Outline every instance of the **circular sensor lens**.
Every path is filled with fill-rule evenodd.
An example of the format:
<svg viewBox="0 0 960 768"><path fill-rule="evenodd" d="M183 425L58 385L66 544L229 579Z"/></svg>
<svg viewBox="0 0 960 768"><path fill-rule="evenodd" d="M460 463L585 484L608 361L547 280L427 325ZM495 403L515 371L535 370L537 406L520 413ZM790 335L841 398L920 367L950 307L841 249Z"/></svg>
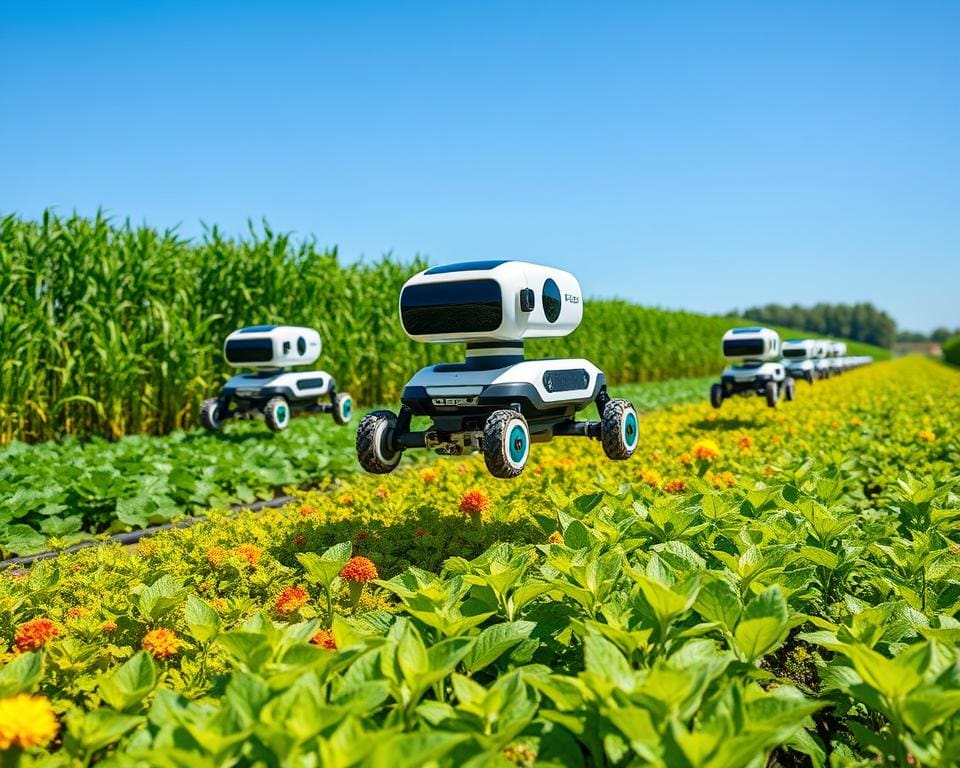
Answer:
<svg viewBox="0 0 960 768"><path fill-rule="evenodd" d="M560 315L562 306L562 300L559 288L553 279L547 279L544 284L542 294L542 301L545 315L548 321L552 323L557 321Z"/></svg>

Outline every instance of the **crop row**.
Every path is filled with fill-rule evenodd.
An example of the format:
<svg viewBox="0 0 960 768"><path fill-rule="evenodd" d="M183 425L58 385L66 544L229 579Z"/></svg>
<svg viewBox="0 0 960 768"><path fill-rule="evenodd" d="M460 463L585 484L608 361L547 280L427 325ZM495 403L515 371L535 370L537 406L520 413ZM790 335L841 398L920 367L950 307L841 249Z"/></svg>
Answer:
<svg viewBox="0 0 960 768"><path fill-rule="evenodd" d="M266 322L305 325L319 329L325 346L320 364L362 404L394 401L407 378L425 364L461 357L461 345L418 345L404 336L396 317L399 288L424 262L401 263L389 258L342 266L335 250L319 250L311 239L299 242L265 228L244 239L226 238L214 227L197 243L143 226L115 225L107 219L61 218L48 211L38 223L9 216L0 222L0 446L15 438L30 442L67 435L117 438L128 433L163 434L196 424L199 402L217 392L227 372L220 353L223 338L238 327ZM621 301L591 301L580 330L564 340L531 343L530 352L592 358L614 384L707 374L722 366L717 342L730 320L640 307Z"/></svg>
<svg viewBox="0 0 960 768"><path fill-rule="evenodd" d="M648 413L634 461L611 465L596 444L575 441L539 447L527 471L513 483L492 483L478 458L435 461L380 478L359 475L336 489L308 494L287 509L212 521L144 541L135 553L109 546L33 566L27 575L0 580L0 635L10 648L0 679L0 734L15 757L25 750L43 765L89 764L172 766L242 764L410 766L763 766L767 764L949 766L960 751L960 546L960 477L960 373L912 357L867 368L817 386L775 412L751 398L719 414L703 402Z"/></svg>
<svg viewBox="0 0 960 768"><path fill-rule="evenodd" d="M113 443L102 439L52 441L31 445L15 441L0 453L0 553L23 555L70 546L102 532L114 533L164 523L211 508L271 499L284 489L331 483L357 470L353 430L336 426L329 419L307 418L294 420L287 431L274 434L246 421L230 424L222 435L196 430L155 437L128 436ZM710 379L682 379L618 387L618 393L633 400L642 411L669 404L702 400L709 387ZM414 452L407 460L428 458Z"/></svg>

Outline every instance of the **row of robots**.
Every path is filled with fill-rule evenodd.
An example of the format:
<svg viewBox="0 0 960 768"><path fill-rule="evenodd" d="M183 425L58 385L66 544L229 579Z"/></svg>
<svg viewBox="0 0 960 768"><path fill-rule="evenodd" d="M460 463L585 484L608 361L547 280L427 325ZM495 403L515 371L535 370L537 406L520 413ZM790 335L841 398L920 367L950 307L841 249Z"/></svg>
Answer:
<svg viewBox="0 0 960 768"><path fill-rule="evenodd" d="M405 450L423 448L454 456L481 452L492 476L515 478L525 467L532 443L548 442L555 437L581 437L599 441L608 459L628 460L638 445L639 417L631 401L610 397L603 372L586 359L526 359L523 346L526 339L566 336L582 321L583 299L579 282L568 272L526 262L490 260L432 267L406 281L399 296L399 319L408 337L422 343L465 343L466 353L463 362L437 364L421 369L405 384L397 411L375 410L364 416L356 431L357 460L368 473L387 474L397 467ZM230 418L262 418L272 431L284 430L295 413L328 413L342 426L352 420L353 402L348 393L338 391L333 376L322 370L292 370L315 363L321 353L321 336L313 329L280 324L245 327L227 336L223 354L229 366L254 369L231 377L217 396L203 402L200 415L203 426L215 432ZM710 394L715 406L733 394L763 394L774 405L781 394L793 398L793 377L820 359L820 342L788 342L780 359L780 336L767 328L734 329L723 337L724 355L736 360ZM578 413L595 404L598 419L578 419ZM829 359L854 360L839 352ZM823 370L814 364L811 382ZM423 428L415 429L413 420L419 417Z"/></svg>
<svg viewBox="0 0 960 768"><path fill-rule="evenodd" d="M710 401L714 408L720 408L725 399L739 395L747 397L755 395L765 397L768 407L775 407L780 399L793 400L796 392L796 379L802 379L812 384L819 379L832 377L873 362L871 356L849 356L845 342L816 339L808 339L782 342L778 333L772 329L760 327L744 327L727 330L722 339L723 357L732 363L721 374L721 381L711 386Z"/></svg>

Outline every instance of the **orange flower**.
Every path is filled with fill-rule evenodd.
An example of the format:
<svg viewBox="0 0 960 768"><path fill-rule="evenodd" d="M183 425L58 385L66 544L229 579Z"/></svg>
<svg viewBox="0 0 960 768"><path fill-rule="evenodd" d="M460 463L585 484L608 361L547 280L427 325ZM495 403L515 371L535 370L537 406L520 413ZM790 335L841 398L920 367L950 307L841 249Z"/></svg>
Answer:
<svg viewBox="0 0 960 768"><path fill-rule="evenodd" d="M773 466L768 465L764 470L764 475L768 477L772 476L778 472Z"/></svg>
<svg viewBox="0 0 960 768"><path fill-rule="evenodd" d="M300 506L299 511L300 516L306 517L311 516L317 514L319 510L315 506L308 504L304 504Z"/></svg>
<svg viewBox="0 0 960 768"><path fill-rule="evenodd" d="M87 607L76 605L78 606L73 606L67 611L66 616L69 619L73 619L82 618L90 615L91 611Z"/></svg>
<svg viewBox="0 0 960 768"><path fill-rule="evenodd" d="M276 600L275 607L276 612L283 616L288 616L296 612L308 602L309 596L305 590L299 587L289 587L283 590Z"/></svg>
<svg viewBox="0 0 960 768"><path fill-rule="evenodd" d="M563 544L564 540L562 535L559 531L555 531L550 534L548 541L552 544Z"/></svg>
<svg viewBox="0 0 960 768"><path fill-rule="evenodd" d="M714 487L718 488L731 487L736 484L736 478L730 471L725 471L720 473L707 472L706 478Z"/></svg>
<svg viewBox="0 0 960 768"><path fill-rule="evenodd" d="M437 481L440 475L439 471L433 468L425 468L419 474L421 479L426 485Z"/></svg>
<svg viewBox="0 0 960 768"><path fill-rule="evenodd" d="M369 538L369 534L365 531L358 531L354 537L354 542L363 542Z"/></svg>
<svg viewBox="0 0 960 768"><path fill-rule="evenodd" d="M748 435L743 435L738 442L740 449L746 451L752 447L753 443L752 438Z"/></svg>
<svg viewBox="0 0 960 768"><path fill-rule="evenodd" d="M176 653L183 643L176 635L173 631L163 628L149 631L142 640L142 648L158 659L164 659Z"/></svg>
<svg viewBox="0 0 960 768"><path fill-rule="evenodd" d="M679 457L679 462L684 465L688 465L693 462L693 458L691 454L687 452L683 452Z"/></svg>
<svg viewBox="0 0 960 768"><path fill-rule="evenodd" d="M340 498L339 502L343 506L352 506L354 503L354 497L350 494L343 494Z"/></svg>
<svg viewBox="0 0 960 768"><path fill-rule="evenodd" d="M919 432L917 436L920 441L927 442L933 442L937 439L935 433L928 429L924 429Z"/></svg>
<svg viewBox="0 0 960 768"><path fill-rule="evenodd" d="M115 621L109 620L102 623L101 631L108 634L117 631L118 626Z"/></svg>
<svg viewBox="0 0 960 768"><path fill-rule="evenodd" d="M298 534L298 535L294 537L294 543L297 547L301 547L306 543L306 538L302 534Z"/></svg>
<svg viewBox="0 0 960 768"><path fill-rule="evenodd" d="M23 652L37 650L42 647L50 640L60 635L60 630L54 622L47 618L37 618L28 621L19 626L15 634L15 645L18 651Z"/></svg>
<svg viewBox="0 0 960 768"><path fill-rule="evenodd" d="M227 608L227 602L223 597L214 598L211 602L211 606L219 613L223 613Z"/></svg>
<svg viewBox="0 0 960 768"><path fill-rule="evenodd" d="M49 700L43 696L33 696L26 694L19 694L11 697L0 699L0 751L7 751L13 748L26 749L45 745L55 737L59 729L58 723ZM18 764L18 755L12 754L13 764Z"/></svg>
<svg viewBox="0 0 960 768"><path fill-rule="evenodd" d="M835 430L839 429L841 425L840 425L839 421L834 420L831 424L831 428Z"/></svg>
<svg viewBox="0 0 960 768"><path fill-rule="evenodd" d="M426 535L427 535L427 530L423 528L419 528L413 533L417 537L422 537Z"/></svg>
<svg viewBox="0 0 960 768"><path fill-rule="evenodd" d="M860 418L854 417L850 422L853 427L858 427L862 425L862 421Z"/></svg>
<svg viewBox="0 0 960 768"><path fill-rule="evenodd" d="M227 551L223 547L217 546L209 547L206 553L206 558L211 567L218 568L223 565L228 555Z"/></svg>
<svg viewBox="0 0 960 768"><path fill-rule="evenodd" d="M668 482L665 487L664 490L668 493L674 494L686 491L686 482L682 479L676 478Z"/></svg>
<svg viewBox="0 0 960 768"><path fill-rule="evenodd" d="M237 546L234 551L237 556L251 565L255 565L258 563L261 553L260 547L250 544L242 544Z"/></svg>
<svg viewBox="0 0 960 768"><path fill-rule="evenodd" d="M781 437L778 435L775 435L771 436L771 443L775 444L779 444L781 441Z"/></svg>
<svg viewBox="0 0 960 768"><path fill-rule="evenodd" d="M315 633L310 640L311 643L327 650L336 650L337 648L336 642L332 632L329 630L322 629Z"/></svg>
<svg viewBox="0 0 960 768"><path fill-rule="evenodd" d="M703 438L696 441L693 445L692 450L696 458L707 461L711 461L720 457L721 453L720 449L716 442L707 438Z"/></svg>
<svg viewBox="0 0 960 768"><path fill-rule="evenodd" d="M346 580L362 583L379 577L375 564L367 558L362 556L355 556L349 560L339 573L340 577Z"/></svg>
<svg viewBox="0 0 960 768"><path fill-rule="evenodd" d="M489 496L482 490L477 488L473 488L463 493L460 498L459 506L461 513L474 517L478 517L484 513L489 508L490 504Z"/></svg>
<svg viewBox="0 0 960 768"><path fill-rule="evenodd" d="M388 497L389 493L387 489L384 485L380 485L377 489L376 494L381 499L385 499Z"/></svg>

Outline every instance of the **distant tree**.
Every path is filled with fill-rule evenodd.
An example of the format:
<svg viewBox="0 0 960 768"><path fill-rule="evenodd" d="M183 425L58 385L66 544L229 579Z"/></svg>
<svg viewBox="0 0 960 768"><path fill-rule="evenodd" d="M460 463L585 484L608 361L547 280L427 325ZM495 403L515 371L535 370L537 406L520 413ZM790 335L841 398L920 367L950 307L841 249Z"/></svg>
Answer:
<svg viewBox="0 0 960 768"><path fill-rule="evenodd" d="M941 326L934 329L930 335L930 340L941 343L955 335L947 328Z"/></svg>
<svg viewBox="0 0 960 768"><path fill-rule="evenodd" d="M906 343L915 343L929 341L929 337L925 334L913 331L901 331L896 334L896 341Z"/></svg>
<svg viewBox="0 0 960 768"><path fill-rule="evenodd" d="M795 304L788 307L780 304L770 304L745 309L743 314L747 317L769 324L789 327L819 335L842 337L889 348L897 338L896 323L890 315L878 309L871 303L859 303L852 305L818 303L812 307L805 308Z"/></svg>

